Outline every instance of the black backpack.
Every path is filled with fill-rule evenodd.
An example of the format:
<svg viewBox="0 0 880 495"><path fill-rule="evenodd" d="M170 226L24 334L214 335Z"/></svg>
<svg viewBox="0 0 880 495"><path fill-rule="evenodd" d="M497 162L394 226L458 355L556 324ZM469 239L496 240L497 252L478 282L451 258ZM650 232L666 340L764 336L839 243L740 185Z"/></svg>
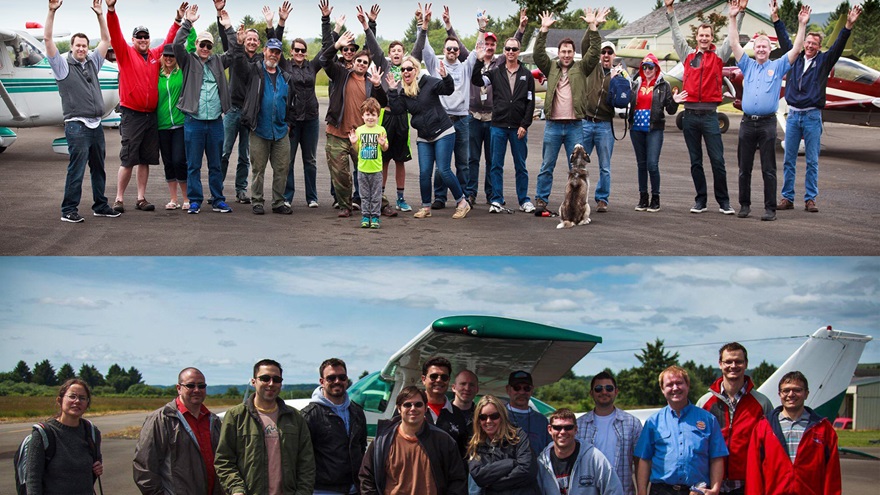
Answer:
<svg viewBox="0 0 880 495"><path fill-rule="evenodd" d="M34 437L28 434L22 441L14 456L15 481L16 491L17 495L27 495L27 459L30 448L32 448L31 442ZM32 425L33 430L39 432L42 441L45 457L45 464L47 467L55 454L56 446L56 441L54 432L44 422ZM81 419L84 422L85 434L93 461L98 459L95 429L89 420Z"/></svg>

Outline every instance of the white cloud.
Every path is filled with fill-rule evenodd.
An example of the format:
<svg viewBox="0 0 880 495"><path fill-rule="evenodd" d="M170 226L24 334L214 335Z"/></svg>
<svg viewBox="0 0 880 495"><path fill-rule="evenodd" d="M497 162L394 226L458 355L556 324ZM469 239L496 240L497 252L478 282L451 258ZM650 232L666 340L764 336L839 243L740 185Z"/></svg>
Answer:
<svg viewBox="0 0 880 495"><path fill-rule="evenodd" d="M536 304L535 306L538 311L555 312L569 312L583 309L583 305L569 299L555 299L542 303Z"/></svg>
<svg viewBox="0 0 880 495"><path fill-rule="evenodd" d="M760 268L750 267L746 267L734 271L730 278L731 282L737 285L749 288L782 287L786 284L784 279L774 274Z"/></svg>
<svg viewBox="0 0 880 495"><path fill-rule="evenodd" d="M112 302L101 299L92 299L81 296L80 297L64 298L42 297L33 301L40 305L66 307L76 309L88 310L101 309L111 306Z"/></svg>

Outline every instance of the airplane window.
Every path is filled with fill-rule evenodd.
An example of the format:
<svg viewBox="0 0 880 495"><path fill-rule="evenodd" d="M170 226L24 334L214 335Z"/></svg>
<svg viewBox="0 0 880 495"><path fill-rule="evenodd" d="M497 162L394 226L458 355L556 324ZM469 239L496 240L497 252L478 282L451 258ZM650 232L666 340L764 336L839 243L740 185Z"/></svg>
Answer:
<svg viewBox="0 0 880 495"><path fill-rule="evenodd" d="M361 405L365 411L376 412L380 413L385 411L388 405L388 400L394 385L394 381L387 381L382 379L379 372L374 372L355 383L348 391L351 400Z"/></svg>
<svg viewBox="0 0 880 495"><path fill-rule="evenodd" d="M16 61L16 66L27 67L40 63L44 57L40 50L25 39L19 38L19 44L15 59Z"/></svg>
<svg viewBox="0 0 880 495"><path fill-rule="evenodd" d="M880 72L851 60L840 59L835 66L832 73L832 77L840 79L869 85L872 84L880 78Z"/></svg>
<svg viewBox="0 0 880 495"><path fill-rule="evenodd" d="M8 44L7 43L6 47L9 59L12 61L14 66L19 66L18 59L15 52L14 47Z"/></svg>

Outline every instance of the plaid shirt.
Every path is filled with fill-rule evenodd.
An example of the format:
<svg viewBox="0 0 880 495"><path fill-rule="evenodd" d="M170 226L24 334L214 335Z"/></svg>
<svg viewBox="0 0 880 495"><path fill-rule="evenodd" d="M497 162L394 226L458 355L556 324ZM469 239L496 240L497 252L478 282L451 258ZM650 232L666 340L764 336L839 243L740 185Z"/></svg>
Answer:
<svg viewBox="0 0 880 495"><path fill-rule="evenodd" d="M640 421L630 414L616 407L616 415L613 425L617 438L617 451L612 454L602 452L614 465L615 471L623 486L625 495L635 495L632 468L634 448L642 431L642 425ZM576 439L585 445L593 446L597 433L597 426L595 420L595 414L591 411L577 419L577 430Z"/></svg>
<svg viewBox="0 0 880 495"><path fill-rule="evenodd" d="M737 405L746 392L747 385L744 384L738 392L733 397L729 397L727 392L722 385L721 389L722 391L721 399L727 403L729 407L730 420L732 423ZM724 479L721 484L720 493L727 493L743 488L745 484L743 480L734 480Z"/></svg>
<svg viewBox="0 0 880 495"><path fill-rule="evenodd" d="M780 426L783 432L789 457L793 463L795 460L799 444L809 423L809 415L805 409L798 419L793 420L786 417L783 409L779 414L779 418Z"/></svg>

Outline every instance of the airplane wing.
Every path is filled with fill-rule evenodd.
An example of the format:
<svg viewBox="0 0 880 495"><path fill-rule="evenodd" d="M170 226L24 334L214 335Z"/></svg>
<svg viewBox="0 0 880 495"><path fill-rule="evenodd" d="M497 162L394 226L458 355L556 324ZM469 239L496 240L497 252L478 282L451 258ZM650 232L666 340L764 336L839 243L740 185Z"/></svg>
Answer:
<svg viewBox="0 0 880 495"><path fill-rule="evenodd" d="M13 41L18 34L15 30L4 28L0 28L0 41Z"/></svg>
<svg viewBox="0 0 880 495"><path fill-rule="evenodd" d="M598 344L602 342L602 337L525 321L491 316L454 316L438 319L392 356L381 373L388 379L400 374L420 376L422 363L432 356L443 356L450 360L455 371L467 368L475 372L480 378L480 394L506 394L505 389L510 372L520 369L528 371L532 374L534 385L539 386L556 382Z"/></svg>

